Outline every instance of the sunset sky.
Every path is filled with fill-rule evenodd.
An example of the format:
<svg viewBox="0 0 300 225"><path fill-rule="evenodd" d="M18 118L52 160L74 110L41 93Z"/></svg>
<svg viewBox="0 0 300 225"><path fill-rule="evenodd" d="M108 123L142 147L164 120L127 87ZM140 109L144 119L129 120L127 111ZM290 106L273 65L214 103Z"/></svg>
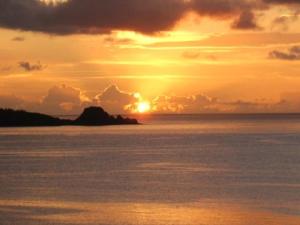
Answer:
<svg viewBox="0 0 300 225"><path fill-rule="evenodd" d="M100 105L112 113L124 113L148 111L158 113L204 113L235 112L239 113L266 112L300 112L300 0L294 0L72 0L58 1L18 0L0 0L0 107L18 108L52 114L78 114L86 105Z"/></svg>

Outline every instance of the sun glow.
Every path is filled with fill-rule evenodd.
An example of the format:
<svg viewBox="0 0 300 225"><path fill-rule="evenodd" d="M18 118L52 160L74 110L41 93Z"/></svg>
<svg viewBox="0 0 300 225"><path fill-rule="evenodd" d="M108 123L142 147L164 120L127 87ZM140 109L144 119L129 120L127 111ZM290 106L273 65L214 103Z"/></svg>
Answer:
<svg viewBox="0 0 300 225"><path fill-rule="evenodd" d="M39 1L43 2L47 4L51 4L56 5L58 4L67 2L69 0L41 0Z"/></svg>
<svg viewBox="0 0 300 225"><path fill-rule="evenodd" d="M135 113L137 113L142 114L151 112L152 108L150 101L145 100L140 93L137 92L132 94L132 96L136 99L135 102L128 105L123 108L128 112Z"/></svg>
<svg viewBox="0 0 300 225"><path fill-rule="evenodd" d="M150 111L151 110L151 106L149 102L143 101L145 102L139 102L137 105L137 112L140 113L146 113Z"/></svg>

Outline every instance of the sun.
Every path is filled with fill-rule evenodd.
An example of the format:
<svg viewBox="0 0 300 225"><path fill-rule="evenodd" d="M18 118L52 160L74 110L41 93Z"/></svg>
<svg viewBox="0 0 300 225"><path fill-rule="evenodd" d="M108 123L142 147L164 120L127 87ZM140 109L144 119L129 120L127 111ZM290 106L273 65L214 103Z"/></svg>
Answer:
<svg viewBox="0 0 300 225"><path fill-rule="evenodd" d="M137 112L140 113L145 113L150 111L151 107L150 103L145 101L141 102L140 101L137 105Z"/></svg>

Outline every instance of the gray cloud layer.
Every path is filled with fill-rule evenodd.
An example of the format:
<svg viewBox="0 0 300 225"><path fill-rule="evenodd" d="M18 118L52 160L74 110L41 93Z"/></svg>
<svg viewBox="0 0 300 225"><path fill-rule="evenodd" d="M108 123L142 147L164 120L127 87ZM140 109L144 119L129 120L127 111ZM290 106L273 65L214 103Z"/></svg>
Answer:
<svg viewBox="0 0 300 225"><path fill-rule="evenodd" d="M53 34L73 34L80 33L95 34L106 33L115 30L131 30L146 33L152 33L171 29L187 12L194 11L200 16L206 16L219 19L230 18L236 19L232 28L244 29L257 28L255 15L254 11L266 9L270 3L297 3L298 0L293 1L265 0L165 0L153 0L149 1L135 0L70 0L66 2L58 4L47 4L37 0L0 0L0 27L23 30L43 32Z"/></svg>

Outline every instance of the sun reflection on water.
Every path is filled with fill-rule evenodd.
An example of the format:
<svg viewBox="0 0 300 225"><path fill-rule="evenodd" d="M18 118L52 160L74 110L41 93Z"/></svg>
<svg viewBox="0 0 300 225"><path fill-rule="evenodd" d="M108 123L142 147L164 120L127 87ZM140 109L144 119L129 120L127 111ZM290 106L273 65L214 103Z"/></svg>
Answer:
<svg viewBox="0 0 300 225"><path fill-rule="evenodd" d="M154 203L93 203L46 201L10 201L0 200L1 211L7 209L14 214L27 209L37 209L32 211L27 216L34 220L44 221L53 224L103 224L126 225L132 225L136 224L143 225L150 225L154 224L161 225L215 225L276 225L280 224L299 225L300 221L299 217L291 215L284 215L276 214L266 210L260 211L250 208L245 208L241 205L228 203L220 203L208 201L204 201L200 203L170 204Z"/></svg>

